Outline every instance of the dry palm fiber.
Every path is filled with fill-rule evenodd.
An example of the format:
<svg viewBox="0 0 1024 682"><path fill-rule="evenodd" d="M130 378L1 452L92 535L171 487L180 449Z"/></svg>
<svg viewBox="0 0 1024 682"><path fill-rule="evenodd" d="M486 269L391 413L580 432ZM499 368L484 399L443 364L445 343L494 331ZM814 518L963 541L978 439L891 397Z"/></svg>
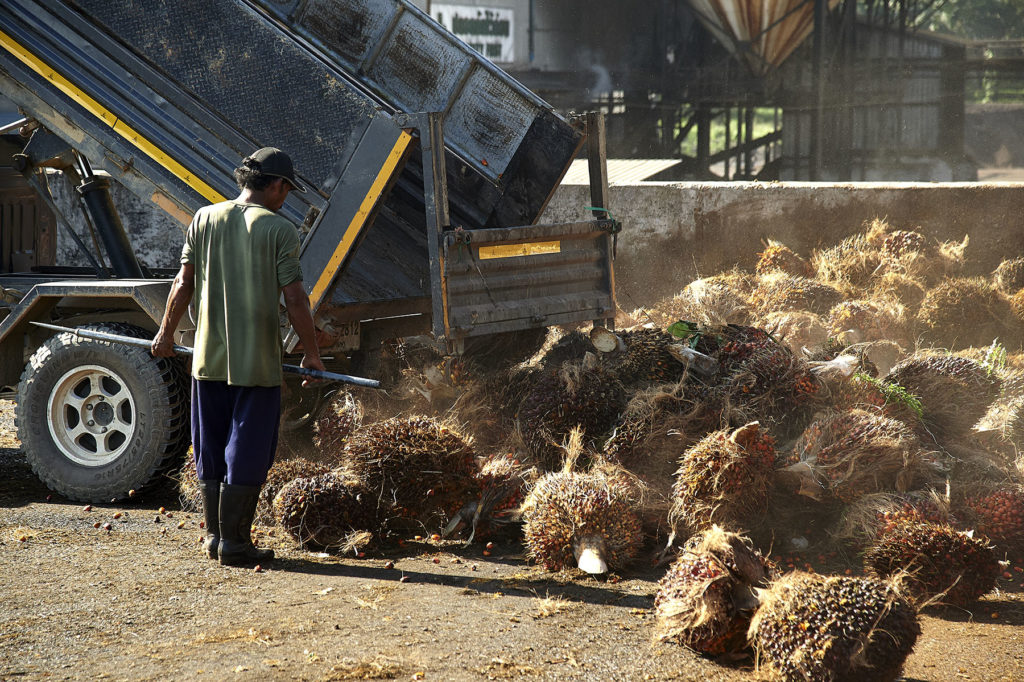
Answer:
<svg viewBox="0 0 1024 682"><path fill-rule="evenodd" d="M1015 323L1010 301L984 278L950 278L944 280L928 291L919 308L916 317L917 332L926 342L936 346L948 348L959 348L971 346L988 346L995 339L1019 341L1019 324Z"/></svg>
<svg viewBox="0 0 1024 682"><path fill-rule="evenodd" d="M451 425L435 418L424 416L392 417L366 426L355 432L342 452L341 463L361 481L369 496L368 503L385 526L396 530L414 527L439 527L477 492L475 477L477 471L473 441Z"/></svg>
<svg viewBox="0 0 1024 682"><path fill-rule="evenodd" d="M181 509L187 512L202 512L202 495L192 448L190 447L186 456L184 464L177 474L179 498Z"/></svg>
<svg viewBox="0 0 1024 682"><path fill-rule="evenodd" d="M775 581L760 596L761 603L751 622L747 635L755 649L759 670L773 680L820 682L887 682L898 678L905 660L912 650L921 631L915 610L899 592L892 582L870 578L830 577L793 571Z"/></svg>
<svg viewBox="0 0 1024 682"><path fill-rule="evenodd" d="M1024 486L1010 483L979 483L964 483L954 494L955 507L959 516L971 527L990 538L1004 551L1020 552L1024 541Z"/></svg>
<svg viewBox="0 0 1024 682"><path fill-rule="evenodd" d="M1011 400L1020 397L1024 397L1024 371L1016 367L1017 366L1008 366L1000 370L1002 394L1002 398Z"/></svg>
<svg viewBox="0 0 1024 682"><path fill-rule="evenodd" d="M881 274L871 282L870 288L866 292L871 298L894 301L905 307L909 315L915 315L927 292L925 285L922 281L904 273L889 271Z"/></svg>
<svg viewBox="0 0 1024 682"><path fill-rule="evenodd" d="M893 366L884 379L886 385L897 385L920 401L924 423L931 432L941 439L948 440L964 436L983 417L991 403L998 397L1000 390L1000 375L976 360L950 355L917 354Z"/></svg>
<svg viewBox="0 0 1024 682"><path fill-rule="evenodd" d="M692 532L708 529L716 523L730 528L748 524L765 510L776 457L774 439L762 429L758 422L752 422L734 430L723 429L709 434L682 454L675 476L672 492L673 507L670 516L670 524L675 528Z"/></svg>
<svg viewBox="0 0 1024 682"><path fill-rule="evenodd" d="M588 446L592 446L610 431L627 401L626 391L615 375L601 366L590 366L586 363L565 363L558 369L544 370L538 374L521 401L516 416L517 423L524 442L538 465L549 471L561 468L561 445L573 428L582 427Z"/></svg>
<svg viewBox="0 0 1024 682"><path fill-rule="evenodd" d="M780 312L772 312L756 320L757 324L769 331L771 335L787 346L792 352L797 353L801 352L803 348L809 348L817 346L825 342L829 335L825 322L821 316L807 311L784 311Z"/></svg>
<svg viewBox="0 0 1024 682"><path fill-rule="evenodd" d="M864 554L864 564L868 574L882 579L905 573L905 578L902 583L903 593L914 602L921 604L935 601L964 607L993 589L1000 571L1000 565L994 548L987 539L972 532L961 532L947 525L924 522L903 522L897 524L870 547Z"/></svg>
<svg viewBox="0 0 1024 682"><path fill-rule="evenodd" d="M992 277L993 284L1004 294L1012 296L1024 288L1024 258L1020 257L1002 260L993 272Z"/></svg>
<svg viewBox="0 0 1024 682"><path fill-rule="evenodd" d="M273 500L273 514L278 522L302 547L313 549L336 550L343 548L353 533L374 529L378 526L375 514L375 500L358 479L342 468L312 477L295 479L283 486Z"/></svg>
<svg viewBox="0 0 1024 682"><path fill-rule="evenodd" d="M611 360L613 369L620 380L627 387L648 383L666 383L679 381L685 373L687 367L680 362L669 352L668 347L678 341L673 335L659 329L637 328L620 333L619 335L626 347L624 352L614 354Z"/></svg>
<svg viewBox="0 0 1024 682"><path fill-rule="evenodd" d="M818 314L825 314L837 303L843 299L843 294L835 287L817 280L775 272L759 276L756 285L750 295L751 306L761 316L772 312L789 311L808 311Z"/></svg>
<svg viewBox="0 0 1024 682"><path fill-rule="evenodd" d="M837 245L814 253L811 260L817 274L817 279L845 288L850 287L858 289L865 289L882 264L882 256L879 248L868 243L864 234L858 234L845 239Z"/></svg>
<svg viewBox="0 0 1024 682"><path fill-rule="evenodd" d="M812 496L815 489L812 483L817 483L821 492L848 503L868 494L879 492L912 490L929 482L936 473L918 438L906 424L868 411L856 409L827 415L814 421L797 440L794 451L800 462L788 468L807 479L806 493Z"/></svg>
<svg viewBox="0 0 1024 682"><path fill-rule="evenodd" d="M842 301L833 306L826 318L826 325L829 335L834 336L845 332L848 341L852 343L881 340L888 340L906 343L911 340L905 308L899 303L883 301L862 300Z"/></svg>
<svg viewBox="0 0 1024 682"><path fill-rule="evenodd" d="M564 470L544 475L531 487L521 508L524 525L524 540L529 557L551 571L575 567L594 573L616 570L628 564L636 556L642 541L641 525L636 511L639 505L637 488L613 470L597 470L585 473L571 471L572 459ZM602 562L605 570L599 570Z"/></svg>
<svg viewBox="0 0 1024 682"><path fill-rule="evenodd" d="M751 276L738 270L692 281L683 290L671 297L662 300L647 308L637 310L632 315L638 319L647 320L660 327L666 327L678 320L691 320L699 324L712 325L732 323L747 324L751 314L748 298L752 283Z"/></svg>
<svg viewBox="0 0 1024 682"><path fill-rule="evenodd" d="M325 462L313 461L299 457L290 459L275 461L268 472L267 479L260 492L257 508L256 518L257 522L267 525L272 525L275 520L273 509L273 502L279 490L292 481L299 478L309 478L327 473L335 467Z"/></svg>
<svg viewBox="0 0 1024 682"><path fill-rule="evenodd" d="M779 272L800 277L811 278L815 276L814 268L807 260L800 256L787 246L777 241L769 239L766 243L764 250L758 254L758 260L755 267L756 274L760 275L772 272Z"/></svg>
<svg viewBox="0 0 1024 682"><path fill-rule="evenodd" d="M747 647L746 632L753 612L757 605L754 589L767 587L774 567L751 544L747 538L715 526L707 531L689 539L678 557L660 581L655 599L656 619L656 636L659 641L675 643L709 655L717 655L739 652Z"/></svg>
<svg viewBox="0 0 1024 682"><path fill-rule="evenodd" d="M351 434L362 424L363 412L361 405L347 391L336 395L315 422L313 427L314 435L314 443L322 454L332 455L340 451Z"/></svg>
<svg viewBox="0 0 1024 682"><path fill-rule="evenodd" d="M1024 290L1020 290L1011 296L1009 300L1011 310L1016 321L1020 322L1024 321Z"/></svg>
<svg viewBox="0 0 1024 682"><path fill-rule="evenodd" d="M1024 451L1024 396L1019 396L1010 401L1006 409L1006 415L1003 427L1003 432L1007 440L1019 451Z"/></svg>
<svg viewBox="0 0 1024 682"><path fill-rule="evenodd" d="M835 542L843 547L859 551L877 541L900 524L923 522L956 526L958 522L950 510L950 503L945 497L931 490L919 490L905 493L876 493L864 496L847 506L832 535Z"/></svg>

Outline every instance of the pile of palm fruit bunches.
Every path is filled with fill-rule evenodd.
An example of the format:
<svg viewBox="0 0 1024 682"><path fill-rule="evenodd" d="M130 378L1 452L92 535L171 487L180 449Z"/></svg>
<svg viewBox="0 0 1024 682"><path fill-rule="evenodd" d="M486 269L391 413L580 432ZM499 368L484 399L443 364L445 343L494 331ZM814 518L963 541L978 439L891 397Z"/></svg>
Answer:
<svg viewBox="0 0 1024 682"><path fill-rule="evenodd" d="M1005 261L987 275L971 264L968 242L943 242L875 220L837 245L802 256L779 242L763 243L753 272L736 269L690 282L672 297L617 318L616 329L552 329L545 346L529 360L498 368L397 349L398 358L428 358L427 367L407 364L388 404L371 393L340 393L315 423L315 456L275 462L260 504L260 523L275 524L305 549L363 552L404 543L413 534L439 542L520 542L525 557L547 570L596 575L663 572L654 602L659 640L713 656L747 654L772 678L810 680L896 679L919 634L918 612L937 605L969 606L1003 581L1021 582L1019 567L1024 536L1024 365L1024 257ZM182 503L196 506L195 468L181 472ZM426 401L443 373L452 384L442 408Z"/></svg>

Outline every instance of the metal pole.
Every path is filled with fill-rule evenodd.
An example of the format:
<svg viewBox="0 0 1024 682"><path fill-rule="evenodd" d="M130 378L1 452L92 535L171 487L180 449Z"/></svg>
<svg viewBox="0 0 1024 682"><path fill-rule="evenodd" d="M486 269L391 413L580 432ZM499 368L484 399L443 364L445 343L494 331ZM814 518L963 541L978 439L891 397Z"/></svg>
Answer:
<svg viewBox="0 0 1024 682"><path fill-rule="evenodd" d="M814 26L813 61L814 102L812 109L811 170L811 180L821 180L824 162L824 119L825 93L824 65L825 57L825 32L827 9L827 0L815 0L813 22Z"/></svg>
<svg viewBox="0 0 1024 682"><path fill-rule="evenodd" d="M33 325L50 330L69 333L77 337L110 342L149 349L151 345L151 340L88 329L63 327L59 325L32 321ZM336 381L372 388L379 388L381 384L376 380L347 375L333 372L310 369L295 365L283 364L282 371L321 380ZM173 349L176 354L188 356L193 355L193 348L174 344Z"/></svg>

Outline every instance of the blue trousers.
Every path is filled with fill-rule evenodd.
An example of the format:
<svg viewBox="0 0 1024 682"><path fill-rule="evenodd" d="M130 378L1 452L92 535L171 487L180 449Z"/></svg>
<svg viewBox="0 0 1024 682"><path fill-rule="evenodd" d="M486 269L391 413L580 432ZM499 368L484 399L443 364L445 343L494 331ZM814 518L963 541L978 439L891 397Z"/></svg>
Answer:
<svg viewBox="0 0 1024 682"><path fill-rule="evenodd" d="M277 448L281 400L281 387L262 387L232 386L223 381L199 380L192 378L191 425L193 447L198 478L203 481L219 481L234 485L259 486L265 482Z"/></svg>

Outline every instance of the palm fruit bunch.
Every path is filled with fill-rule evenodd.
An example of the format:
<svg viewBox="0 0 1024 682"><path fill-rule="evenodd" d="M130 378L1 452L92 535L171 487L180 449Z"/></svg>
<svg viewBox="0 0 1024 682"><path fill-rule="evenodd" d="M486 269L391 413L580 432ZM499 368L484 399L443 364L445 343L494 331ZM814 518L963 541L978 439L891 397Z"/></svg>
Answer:
<svg viewBox="0 0 1024 682"><path fill-rule="evenodd" d="M843 299L842 293L836 288L830 285L813 279L776 272L760 276L750 296L751 306L761 315L779 311L808 311L818 314L826 314L832 307Z"/></svg>
<svg viewBox="0 0 1024 682"><path fill-rule="evenodd" d="M898 420L906 424L916 431L921 428L923 409L920 399L899 385L875 378L863 372L856 372L834 390L832 396L832 407L838 411L853 409L862 409L879 412L883 416Z"/></svg>
<svg viewBox="0 0 1024 682"><path fill-rule="evenodd" d="M334 396L329 404L317 418L313 426L314 438L314 443L321 453L329 455L334 454L341 450L347 440L356 429L361 425L363 418L363 411L361 406L347 391Z"/></svg>
<svg viewBox="0 0 1024 682"><path fill-rule="evenodd" d="M628 483L628 478L597 471L586 473L565 470L546 474L532 486L521 508L524 525L524 541L530 558L540 563L548 570L555 571L577 566L588 573L601 574L622 568L636 556L642 541L641 525L637 512L636 488Z"/></svg>
<svg viewBox="0 0 1024 682"><path fill-rule="evenodd" d="M858 551L876 542L902 524L925 523L956 526L959 520L951 513L949 502L933 491L921 490L904 493L875 493L864 496L846 507L833 535L834 539L847 546Z"/></svg>
<svg viewBox="0 0 1024 682"><path fill-rule="evenodd" d="M539 363L546 368L558 368L564 362L576 362L581 361L587 352L594 352L594 347L588 335L578 330L573 330L562 336L541 356Z"/></svg>
<svg viewBox="0 0 1024 682"><path fill-rule="evenodd" d="M854 409L823 416L810 424L796 441L794 452L798 461L790 470L804 475L819 484L824 492L848 504L870 493L912 490L927 482L931 473L930 463L915 433L904 423L866 410Z"/></svg>
<svg viewBox="0 0 1024 682"><path fill-rule="evenodd" d="M519 521L519 509L524 499L524 492L528 484L537 478L537 469L524 467L517 458L506 454L492 455L481 462L476 478L480 496L467 502L452 519L441 535L449 537L467 528L471 529L466 544L476 539L490 536L500 528Z"/></svg>
<svg viewBox="0 0 1024 682"><path fill-rule="evenodd" d="M735 324L745 324L749 322L751 314L748 297L752 282L749 274L738 271L726 273L692 281L681 291L673 296L659 301L649 308L638 309L632 316L641 320L648 320L661 327L666 327L679 319L692 320L702 325Z"/></svg>
<svg viewBox="0 0 1024 682"><path fill-rule="evenodd" d="M723 335L726 341L714 355L719 363L719 379L713 389L723 404L728 404L732 412L726 416L731 423L744 423L758 418L779 429L792 417L812 405L819 397L820 385L807 362L759 328L728 328Z"/></svg>
<svg viewBox="0 0 1024 682"><path fill-rule="evenodd" d="M819 279L828 282L860 288L867 287L882 263L882 257L879 247L868 242L866 235L858 234L845 239L837 245L815 252L811 260Z"/></svg>
<svg viewBox="0 0 1024 682"><path fill-rule="evenodd" d="M674 526L680 524L691 531L705 530L714 524L731 525L748 523L754 515L764 512L776 457L774 439L762 429L758 422L752 422L734 430L723 429L709 434L684 452L680 459L672 490L673 507L671 517Z"/></svg>
<svg viewBox="0 0 1024 682"><path fill-rule="evenodd" d="M922 301L915 318L919 335L933 345L946 348L976 347L988 346L994 338L1006 339L1017 339L1019 324L1013 324L1013 312L1009 300L986 279L957 277L944 280L929 290Z"/></svg>
<svg viewBox="0 0 1024 682"><path fill-rule="evenodd" d="M758 603L754 590L766 587L772 575L773 566L745 537L714 526L707 531L690 538L659 584L655 599L656 635L659 641L675 643L712 656L739 652L747 647L746 634L752 614Z"/></svg>
<svg viewBox="0 0 1024 682"><path fill-rule="evenodd" d="M899 259L909 255L920 254L927 254L932 248L925 236L919 232L908 230L895 230L886 234L882 240L880 250L885 258Z"/></svg>
<svg viewBox="0 0 1024 682"><path fill-rule="evenodd" d="M377 528L373 492L368 492L361 480L342 468L311 477L294 479L279 490L273 501L273 515L281 527L304 548L320 550L340 550L353 533Z"/></svg>
<svg viewBox="0 0 1024 682"><path fill-rule="evenodd" d="M621 464L650 484L657 485L663 481L670 485L681 443L698 439L720 425L721 410L712 402L711 390L697 382L680 385L655 386L635 393L621 415L601 452L603 459L614 464Z"/></svg>
<svg viewBox="0 0 1024 682"><path fill-rule="evenodd" d="M837 304L829 311L826 326L832 336L852 332L850 340L854 342L882 340L906 341L906 317L904 307L897 303L885 303L867 300L847 300Z"/></svg>
<svg viewBox="0 0 1024 682"><path fill-rule="evenodd" d="M589 444L593 445L612 428L619 414L626 404L627 394L622 384L612 371L600 366L589 367L582 364L565 363L558 370L545 370L539 373L522 399L516 415L516 420L526 445L540 466L547 470L555 470L561 467L561 444L574 427L582 427Z"/></svg>
<svg viewBox="0 0 1024 682"><path fill-rule="evenodd" d="M812 348L826 342L829 336L825 320L819 315L805 311L779 311L770 313L758 318L758 322L775 338L786 345L794 353L802 352L802 348Z"/></svg>
<svg viewBox="0 0 1024 682"><path fill-rule="evenodd" d="M442 527L456 513L466 500L477 494L475 453L472 439L441 420L427 416L416 415L391 418L362 427L351 436L341 454L342 464L362 481L377 509L376 514L384 526L393 530Z"/></svg>
<svg viewBox="0 0 1024 682"><path fill-rule="evenodd" d="M1024 257L1017 257L1015 258L1002 260L992 274L992 280L994 285L1004 294L1011 296L1024 289Z"/></svg>
<svg viewBox="0 0 1024 682"><path fill-rule="evenodd" d="M998 397L1001 386L1001 377L979 361L968 358L949 355L915 355L893 366L883 380L887 385L897 385L920 402L924 424L937 436L948 438L963 437L983 417L991 403Z"/></svg>
<svg viewBox="0 0 1024 682"><path fill-rule="evenodd" d="M651 435L655 427L654 421L655 417L653 412L637 414L623 414L603 446L601 451L606 460L613 463L623 465L633 460L640 452L645 442Z"/></svg>
<svg viewBox="0 0 1024 682"><path fill-rule="evenodd" d="M870 578L844 577L792 572L775 581L759 595L761 602L748 631L748 636L755 649L759 664L770 679L807 682L887 682L897 679L921 632L916 611L891 582Z"/></svg>
<svg viewBox="0 0 1024 682"><path fill-rule="evenodd" d="M869 574L882 579L906 572L902 585L904 593L917 603L923 603L935 598L952 605L965 606L992 590L1000 573L1000 565L994 548L985 537L975 537L974 532L962 532L943 524L903 522L896 525L864 553L864 565Z"/></svg>
<svg viewBox="0 0 1024 682"><path fill-rule="evenodd" d="M1002 484L993 486L978 486L979 489L964 495L959 508L968 521L981 533L989 537L1002 548L1008 550L1020 550L1020 543L1024 542L1024 486L1009 484Z"/></svg>
<svg viewBox="0 0 1024 682"><path fill-rule="evenodd" d="M614 370L622 383L627 386L645 383L666 383L679 381L685 372L685 365L676 360L667 347L678 342L674 336L659 329L641 328L626 331L620 335L626 347L625 351L614 359Z"/></svg>
<svg viewBox="0 0 1024 682"><path fill-rule="evenodd" d="M926 288L922 281L905 273L889 271L881 274L872 282L868 293L870 297L882 300L893 300L901 304L908 311L917 311L926 294Z"/></svg>
<svg viewBox="0 0 1024 682"><path fill-rule="evenodd" d="M810 263L785 245L774 240L768 239L764 251L758 254L758 258L755 268L756 274L760 275L778 271L791 275L808 278L813 278L815 273Z"/></svg>
<svg viewBox="0 0 1024 682"><path fill-rule="evenodd" d="M260 491L257 508L256 520L260 523L271 526L275 519L273 512L273 502L277 494L285 485L298 478L309 478L327 473L333 469L332 465L325 462L316 462L300 457L275 461L268 472L266 482Z"/></svg>

